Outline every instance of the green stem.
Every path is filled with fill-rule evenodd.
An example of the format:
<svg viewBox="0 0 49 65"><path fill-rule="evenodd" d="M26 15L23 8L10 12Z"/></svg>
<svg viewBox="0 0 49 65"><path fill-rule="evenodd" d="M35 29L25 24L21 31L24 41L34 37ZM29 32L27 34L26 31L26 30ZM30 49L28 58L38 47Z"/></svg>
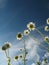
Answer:
<svg viewBox="0 0 49 65"><path fill-rule="evenodd" d="M9 55L9 48L8 50L8 57Z"/></svg>
<svg viewBox="0 0 49 65"><path fill-rule="evenodd" d="M11 62L11 58L9 56L8 65L12 65L9 63Z"/></svg>
<svg viewBox="0 0 49 65"><path fill-rule="evenodd" d="M42 44L41 43L41 42L33 37L34 40L37 41L39 45L43 47L47 50L49 50L49 49ZM32 36L28 36L31 38L32 40Z"/></svg>
<svg viewBox="0 0 49 65"><path fill-rule="evenodd" d="M9 57L10 59L9 54L9 50L8 48L8 54L5 49L5 52L7 59ZM10 65L10 61L11 61L9 58L8 65Z"/></svg>
<svg viewBox="0 0 49 65"><path fill-rule="evenodd" d="M10 65L10 62L8 62L8 65Z"/></svg>
<svg viewBox="0 0 49 65"><path fill-rule="evenodd" d="M49 41L44 40L45 36L36 28L36 30L41 36L45 42L49 44Z"/></svg>
<svg viewBox="0 0 49 65"><path fill-rule="evenodd" d="M26 51L25 40L24 41L24 65L26 65Z"/></svg>
<svg viewBox="0 0 49 65"><path fill-rule="evenodd" d="M44 39L45 36L36 28L36 31L40 34L43 39Z"/></svg>
<svg viewBox="0 0 49 65"><path fill-rule="evenodd" d="M6 50L5 51L6 57L8 57Z"/></svg>

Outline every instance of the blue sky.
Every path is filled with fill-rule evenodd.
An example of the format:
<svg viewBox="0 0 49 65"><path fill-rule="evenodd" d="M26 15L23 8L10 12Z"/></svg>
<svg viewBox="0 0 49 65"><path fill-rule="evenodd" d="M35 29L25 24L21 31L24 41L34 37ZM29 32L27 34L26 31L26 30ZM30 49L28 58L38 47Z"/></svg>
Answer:
<svg viewBox="0 0 49 65"><path fill-rule="evenodd" d="M17 32L23 32L24 29L27 29L26 25L28 25L26 24L32 21L36 24L36 26L40 29L42 33L49 36L48 34L49 32L47 32L43 31L45 25L48 25L46 23L46 19L49 18L49 0L0 0L0 48L4 43L4 42L8 41L12 43L14 46L17 45L19 45L16 47L19 47L20 44L20 48L22 46L23 47L21 43L22 42L20 42L16 40L16 36ZM3 58L0 62L1 65L4 65L5 62L5 65L6 65L6 61L4 61L5 59L6 60L4 56L0 50L0 55L1 53L0 57L2 58ZM36 56L36 52L37 54L37 56L38 58L38 53L37 52L38 52L36 49L37 49L38 46L39 48L38 44L33 46L36 48L34 48L35 52L35 54ZM35 36L36 37L37 37L37 33L39 35L35 30L35 32L31 32L31 35ZM38 36L38 40L40 37L40 41L43 43L46 43L44 42L43 41L40 36ZM14 51L11 51L11 57L12 57L16 54L18 54L14 52L14 55L12 52ZM29 64L26 65L31 65L31 63L34 63L30 60L28 61L30 61ZM43 51L43 55L45 52L46 51ZM27 46L30 45L31 46L29 43ZM41 54L40 51L39 54ZM31 43L31 40L30 41ZM41 51L41 48L40 49ZM2 54L2 57L1 56ZM35 60L34 61L35 63ZM2 62L3 60L3 63Z"/></svg>

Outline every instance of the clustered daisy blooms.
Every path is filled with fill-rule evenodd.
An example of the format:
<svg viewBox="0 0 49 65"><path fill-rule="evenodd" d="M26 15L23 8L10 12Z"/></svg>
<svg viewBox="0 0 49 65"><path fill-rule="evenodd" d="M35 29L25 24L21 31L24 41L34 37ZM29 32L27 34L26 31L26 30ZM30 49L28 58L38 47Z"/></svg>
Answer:
<svg viewBox="0 0 49 65"><path fill-rule="evenodd" d="M31 31L31 30L35 30L35 24L32 22L31 22L27 24L27 28Z"/></svg>
<svg viewBox="0 0 49 65"><path fill-rule="evenodd" d="M22 53L21 55L17 55L14 57L14 61L16 61L22 58Z"/></svg>
<svg viewBox="0 0 49 65"><path fill-rule="evenodd" d="M49 17L46 21L49 26Z"/></svg>

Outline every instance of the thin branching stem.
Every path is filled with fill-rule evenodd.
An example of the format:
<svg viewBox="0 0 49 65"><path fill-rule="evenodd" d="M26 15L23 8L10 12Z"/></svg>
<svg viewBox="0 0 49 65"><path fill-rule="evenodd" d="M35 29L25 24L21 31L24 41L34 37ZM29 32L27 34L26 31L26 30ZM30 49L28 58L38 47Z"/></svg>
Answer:
<svg viewBox="0 0 49 65"><path fill-rule="evenodd" d="M39 31L36 27L36 30L41 36L44 41L49 44L49 41L44 40L45 36L40 32L42 31Z"/></svg>
<svg viewBox="0 0 49 65"><path fill-rule="evenodd" d="M8 58L9 56L9 48L8 50Z"/></svg>
<svg viewBox="0 0 49 65"><path fill-rule="evenodd" d="M5 54L7 58L8 56L6 50L5 49Z"/></svg>
<svg viewBox="0 0 49 65"><path fill-rule="evenodd" d="M26 65L26 48L25 43L25 39L23 39L24 43L23 41L24 45L24 65Z"/></svg>
<svg viewBox="0 0 49 65"><path fill-rule="evenodd" d="M33 37L33 39L32 36L29 35L30 38L34 40L38 42L38 44L47 50L49 50L49 49L42 44L41 43L40 41Z"/></svg>
<svg viewBox="0 0 49 65"><path fill-rule="evenodd" d="M8 59L8 57L9 57L8 64L9 65L10 65L11 60L9 56L9 50L8 48L8 54L5 49L6 58Z"/></svg>

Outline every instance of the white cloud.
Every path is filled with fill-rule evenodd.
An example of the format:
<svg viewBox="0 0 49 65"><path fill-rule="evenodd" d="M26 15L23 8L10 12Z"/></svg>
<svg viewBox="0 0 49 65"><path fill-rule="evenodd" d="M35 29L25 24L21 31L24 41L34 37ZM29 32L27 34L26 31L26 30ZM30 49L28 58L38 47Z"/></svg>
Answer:
<svg viewBox="0 0 49 65"><path fill-rule="evenodd" d="M37 62L38 60L39 62L40 57L38 53L38 49L37 51L38 47L38 42L32 39L30 39L27 44L28 45L26 45L29 50L28 54L27 55L27 59L32 59Z"/></svg>
<svg viewBox="0 0 49 65"><path fill-rule="evenodd" d="M34 40L33 38L28 38L30 39L26 40L25 45L26 43L26 48L28 49L28 53L26 57L28 60L35 59L33 60L37 62L38 60L39 62L40 57L38 53L38 51L39 45L38 47L39 43L38 45L39 42ZM10 52L12 55L15 51L18 52L20 51L20 48L23 48L23 41L21 41L21 42L15 45L11 48Z"/></svg>
<svg viewBox="0 0 49 65"><path fill-rule="evenodd" d="M49 52L45 52L47 53L43 56L45 57L49 57Z"/></svg>
<svg viewBox="0 0 49 65"><path fill-rule="evenodd" d="M39 45L38 47L39 43L38 45L39 42L38 41L33 39L34 38L30 38L26 40L25 45L26 43L26 48L28 49L28 53L26 58L29 60L30 60L34 59L32 60L36 62L39 61L40 57L38 53L39 49L38 51ZM14 44L10 50L10 55L13 55L14 57L14 53L16 53L20 51L20 48L23 48L23 41L22 41L18 43L16 41L13 43L17 43L15 45ZM13 60L12 62L14 63ZM19 62L21 62L20 60Z"/></svg>
<svg viewBox="0 0 49 65"><path fill-rule="evenodd" d="M37 65L34 63L32 64L30 65Z"/></svg>

